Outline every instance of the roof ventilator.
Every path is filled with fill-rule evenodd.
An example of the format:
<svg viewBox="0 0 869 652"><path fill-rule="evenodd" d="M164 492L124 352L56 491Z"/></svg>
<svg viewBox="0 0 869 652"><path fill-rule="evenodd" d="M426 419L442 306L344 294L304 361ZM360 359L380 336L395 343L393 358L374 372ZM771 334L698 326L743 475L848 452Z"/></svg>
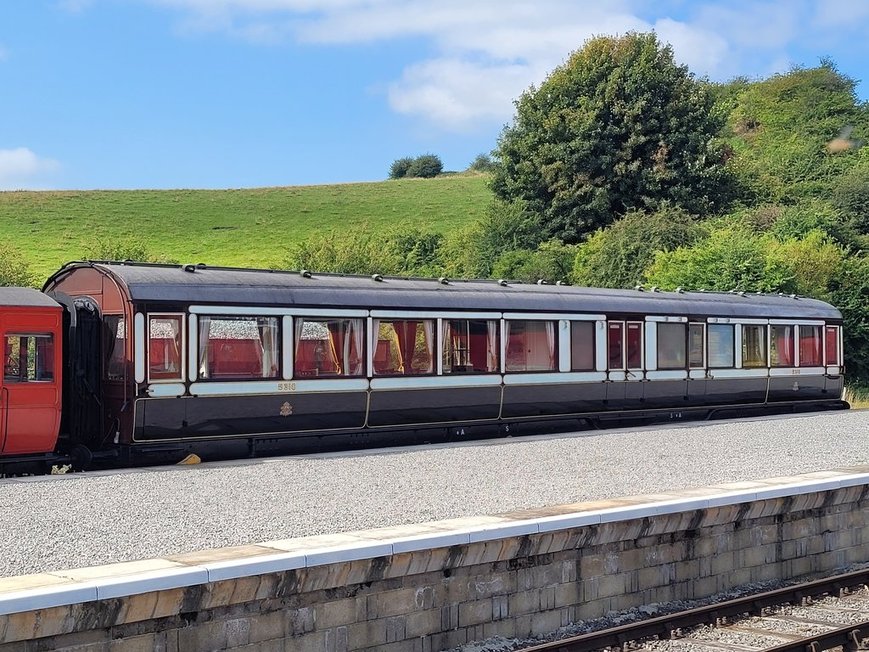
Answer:
<svg viewBox="0 0 869 652"><path fill-rule="evenodd" d="M502 287L507 287L508 285L507 281L504 279L498 279L497 284Z"/></svg>
<svg viewBox="0 0 869 652"><path fill-rule="evenodd" d="M539 286L545 285L548 283L543 279L538 279L536 283Z"/></svg>
<svg viewBox="0 0 869 652"><path fill-rule="evenodd" d="M372 280L376 281L377 282L383 282L383 280L384 280L382 275L376 273L371 276Z"/></svg>
<svg viewBox="0 0 869 652"><path fill-rule="evenodd" d="M312 277L312 273L308 270L306 269L302 269L299 273L301 277L306 278L310 278Z"/></svg>
<svg viewBox="0 0 869 652"><path fill-rule="evenodd" d="M449 279L445 277L439 277L438 280L439 283L445 285L449 285L450 283Z"/></svg>
<svg viewBox="0 0 869 652"><path fill-rule="evenodd" d="M637 291L641 292L645 291L643 286L642 284L638 284L633 288Z"/></svg>
<svg viewBox="0 0 869 652"><path fill-rule="evenodd" d="M677 287L675 290L676 293L680 294L684 294L685 292L685 290L681 287Z"/></svg>
<svg viewBox="0 0 869 652"><path fill-rule="evenodd" d="M192 273L196 271L196 266L192 264L186 264L182 266L183 271L187 272Z"/></svg>

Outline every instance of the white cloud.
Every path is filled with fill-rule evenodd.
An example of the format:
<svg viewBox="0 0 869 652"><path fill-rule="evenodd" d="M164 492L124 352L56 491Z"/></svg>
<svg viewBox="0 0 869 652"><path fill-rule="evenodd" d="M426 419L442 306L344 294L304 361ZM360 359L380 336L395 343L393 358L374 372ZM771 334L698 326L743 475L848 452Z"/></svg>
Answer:
<svg viewBox="0 0 869 652"><path fill-rule="evenodd" d="M39 157L30 149L22 147L11 149L0 149L0 189L5 190L25 189L41 187L46 176L57 170L60 166L58 162L52 159Z"/></svg>
<svg viewBox="0 0 869 652"><path fill-rule="evenodd" d="M399 113L418 115L447 129L462 130L481 122L503 121L512 115L512 102L532 83L537 83L593 35L655 30L662 40L671 44L678 62L686 64L695 73L722 80L741 74L767 74L781 70L790 44L815 36L811 30L831 32L855 22L865 28L869 4L845 0L763 0L753 3L719 2L715 0L686 4L680 0L667 3L649 0L612 0L596 3L567 0L361 0L139 0L182 11L185 30L221 31L252 42L268 43L290 39L306 44L356 44L408 38L426 39L432 46L432 55L409 64L398 78L385 85L390 106ZM678 19L666 15L668 6L683 12Z"/></svg>

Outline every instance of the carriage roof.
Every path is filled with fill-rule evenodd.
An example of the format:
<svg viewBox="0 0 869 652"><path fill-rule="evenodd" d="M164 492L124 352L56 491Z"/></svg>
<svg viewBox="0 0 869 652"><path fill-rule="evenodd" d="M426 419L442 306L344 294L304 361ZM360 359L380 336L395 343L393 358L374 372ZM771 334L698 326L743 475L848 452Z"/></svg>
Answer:
<svg viewBox="0 0 869 652"><path fill-rule="evenodd" d="M134 302L186 304L212 304L290 307L492 311L668 315L672 314L704 316L841 320L841 313L829 304L818 300L788 295L688 291L676 292L607 289L480 280L469 281L459 280L382 277L311 273L188 265L100 262L71 262L54 275L47 284L84 267L117 278Z"/></svg>

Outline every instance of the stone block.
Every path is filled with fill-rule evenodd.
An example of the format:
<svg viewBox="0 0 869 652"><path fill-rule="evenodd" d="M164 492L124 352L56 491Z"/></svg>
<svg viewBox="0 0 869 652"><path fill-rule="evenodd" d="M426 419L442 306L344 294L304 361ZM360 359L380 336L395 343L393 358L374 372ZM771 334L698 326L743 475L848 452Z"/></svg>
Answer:
<svg viewBox="0 0 869 652"><path fill-rule="evenodd" d="M543 635L553 632L560 627L562 623L561 610L558 609L549 611L531 614L531 635Z"/></svg>
<svg viewBox="0 0 869 652"><path fill-rule="evenodd" d="M286 619L283 611L273 611L266 613L257 613L249 615L249 642L254 643L282 638L286 635Z"/></svg>
<svg viewBox="0 0 869 652"><path fill-rule="evenodd" d="M391 643L405 640L406 636L405 616L394 616L386 618L386 642Z"/></svg>
<svg viewBox="0 0 869 652"><path fill-rule="evenodd" d="M367 618L372 619L393 616L400 614L405 614L417 609L417 590L412 588L404 588L396 590L371 593L367 598Z"/></svg>
<svg viewBox="0 0 869 652"><path fill-rule="evenodd" d="M540 593L540 589L530 589L532 590L521 591L511 594L508 598L508 612L514 616L532 613L539 609Z"/></svg>
<svg viewBox="0 0 869 652"><path fill-rule="evenodd" d="M497 637L501 637L507 639L512 638L516 636L516 622L512 618L505 619L483 624L483 640Z"/></svg>
<svg viewBox="0 0 869 652"><path fill-rule="evenodd" d="M560 584L555 587L555 607L561 607L573 606L581 602L581 588L578 582L574 581Z"/></svg>
<svg viewBox="0 0 869 652"><path fill-rule="evenodd" d="M410 639L417 637L429 636L441 631L442 611L438 608L421 611L415 611L409 614L405 617L406 637Z"/></svg>
<svg viewBox="0 0 869 652"><path fill-rule="evenodd" d="M376 646L384 645L387 641L386 626L386 619L378 619L353 624L347 626L347 633L350 649L364 649L369 647L376 649ZM288 650L295 650L292 645L288 645Z"/></svg>
<svg viewBox="0 0 869 652"><path fill-rule="evenodd" d="M460 627L467 627L491 621L493 612L492 599L489 598L460 603L458 606L459 612L459 618L458 622Z"/></svg>

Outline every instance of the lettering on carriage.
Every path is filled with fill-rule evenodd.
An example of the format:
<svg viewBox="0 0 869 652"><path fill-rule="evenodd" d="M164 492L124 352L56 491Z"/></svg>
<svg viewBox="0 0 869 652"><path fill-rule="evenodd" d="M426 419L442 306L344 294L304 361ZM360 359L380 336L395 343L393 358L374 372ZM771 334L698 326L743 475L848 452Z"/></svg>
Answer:
<svg viewBox="0 0 869 652"><path fill-rule="evenodd" d="M292 392L296 391L296 382L277 382L277 388L279 392Z"/></svg>

